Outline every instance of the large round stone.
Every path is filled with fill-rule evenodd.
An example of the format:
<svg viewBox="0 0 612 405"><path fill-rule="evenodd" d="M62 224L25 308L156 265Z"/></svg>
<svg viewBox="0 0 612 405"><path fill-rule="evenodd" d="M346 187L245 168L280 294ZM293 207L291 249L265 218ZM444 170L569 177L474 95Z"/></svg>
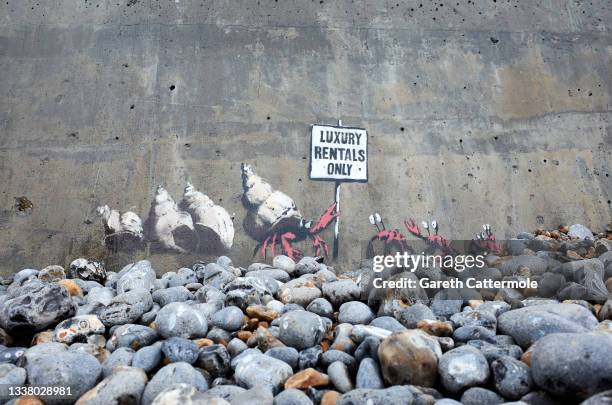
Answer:
<svg viewBox="0 0 612 405"><path fill-rule="evenodd" d="M326 331L322 320L317 314L302 310L297 310L286 313L279 320L279 333L278 338L285 344L300 350L308 348L317 345L321 340Z"/></svg>
<svg viewBox="0 0 612 405"><path fill-rule="evenodd" d="M561 396L577 396L583 398L601 391L612 389L612 334L604 332L594 332L592 333L558 333L547 335L536 342L532 348L531 363L532 376L536 384L543 389L553 394Z"/></svg>
<svg viewBox="0 0 612 405"><path fill-rule="evenodd" d="M488 380L490 373L489 366L485 357L479 350L472 346L468 345L464 345L447 352L442 356L438 365L438 369L441 380L445 388L451 392L456 393L466 388L483 384Z"/></svg>
<svg viewBox="0 0 612 405"><path fill-rule="evenodd" d="M442 355L441 347L435 338L419 330L408 330L393 333L382 341L378 349L378 355L384 380L388 384L396 385L407 384L432 387L435 382L437 375L437 369L438 361Z"/></svg>
<svg viewBox="0 0 612 405"><path fill-rule="evenodd" d="M179 302L173 302L160 309L156 317L155 322L157 329L162 336L167 338L174 336L188 338L205 337L208 330L208 324L205 315L185 303Z"/></svg>

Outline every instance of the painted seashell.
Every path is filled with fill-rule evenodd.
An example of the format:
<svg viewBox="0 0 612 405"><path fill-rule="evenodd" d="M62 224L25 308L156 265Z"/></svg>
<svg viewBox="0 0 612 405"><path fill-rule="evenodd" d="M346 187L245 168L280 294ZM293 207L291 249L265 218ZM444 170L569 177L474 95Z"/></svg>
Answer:
<svg viewBox="0 0 612 405"><path fill-rule="evenodd" d="M131 211L120 214L119 211L110 209L107 204L96 209L97 214L101 217L104 225L105 235L105 242L108 247L114 250L123 249L136 248L140 247L143 241L143 226L142 221L138 215Z"/></svg>
<svg viewBox="0 0 612 405"><path fill-rule="evenodd" d="M243 181L244 201L249 211L245 220L245 226L248 232L256 238L260 238L274 230L295 227L300 223L302 216L293 199L283 192L276 190L262 178L255 173L250 165L242 164L241 166Z"/></svg>
<svg viewBox="0 0 612 405"><path fill-rule="evenodd" d="M191 214L195 228L198 234L200 249L208 251L227 250L232 247L235 232L232 218L224 208L216 204L205 194L197 190L190 183L185 187L182 205L187 212Z"/></svg>
<svg viewBox="0 0 612 405"><path fill-rule="evenodd" d="M159 186L151 208L150 219L152 226L152 239L160 244L164 248L183 253L187 251L193 251L197 246L197 239L192 218L187 212L180 210L177 204L167 191L163 187Z"/></svg>

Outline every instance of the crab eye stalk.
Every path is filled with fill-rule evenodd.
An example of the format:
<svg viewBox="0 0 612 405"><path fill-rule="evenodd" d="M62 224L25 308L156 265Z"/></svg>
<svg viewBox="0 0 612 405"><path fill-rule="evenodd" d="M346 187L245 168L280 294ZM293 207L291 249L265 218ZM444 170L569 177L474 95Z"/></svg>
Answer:
<svg viewBox="0 0 612 405"><path fill-rule="evenodd" d="M428 230L429 229L429 225L426 221L422 221L422 224L423 228Z"/></svg>
<svg viewBox="0 0 612 405"><path fill-rule="evenodd" d="M374 215L370 215L369 218L370 223L373 225L375 225L376 222L375 221Z"/></svg>
<svg viewBox="0 0 612 405"><path fill-rule="evenodd" d="M374 213L375 219L377 223L381 223L382 221L382 219L379 213L375 213L375 215Z"/></svg>

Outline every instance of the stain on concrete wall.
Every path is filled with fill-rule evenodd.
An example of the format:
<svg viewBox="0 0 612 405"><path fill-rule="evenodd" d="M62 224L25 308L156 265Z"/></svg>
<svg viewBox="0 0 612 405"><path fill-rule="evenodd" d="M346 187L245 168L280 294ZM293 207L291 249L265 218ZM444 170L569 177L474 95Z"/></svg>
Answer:
<svg viewBox="0 0 612 405"><path fill-rule="evenodd" d="M145 216L158 185L164 185L172 195L180 195L186 181L200 185L214 201L236 215L235 223L241 225L247 212L241 203L240 162L250 163L277 188L293 197L301 212L321 213L333 198L333 184L308 181L309 124L333 124L340 118L347 125L365 127L370 135L370 183L343 185L340 264L348 268L364 256L371 230L368 216L376 210L384 214L388 223L398 223L406 218L438 218L450 238L467 238L484 222L490 222L501 239L523 229L580 221L596 229L611 220L612 131L610 106L612 95L612 8L608 1L410 1L356 0L326 1L176 0L80 0L8 0L0 3L0 229L0 270L5 273L24 268L68 263L81 254L105 260L112 268L134 258L134 254L108 256L95 207L105 204ZM135 256L151 256L159 271L168 271L202 256L154 254L145 250ZM238 226L231 256L241 265L251 259L254 243ZM14 209L15 198L25 196L34 206L29 216L18 216Z"/></svg>

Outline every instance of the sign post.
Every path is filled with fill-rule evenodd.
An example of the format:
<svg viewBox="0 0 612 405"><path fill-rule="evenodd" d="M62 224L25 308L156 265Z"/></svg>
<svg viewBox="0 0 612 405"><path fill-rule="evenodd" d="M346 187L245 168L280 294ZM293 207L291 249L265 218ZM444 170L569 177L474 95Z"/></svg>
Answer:
<svg viewBox="0 0 612 405"><path fill-rule="evenodd" d="M335 181L335 192L336 212L340 211L340 187L342 182L367 182L368 174L368 167L367 132L364 128L343 127L340 119L337 126L312 125L311 139L310 179L315 180ZM333 257L338 258L339 242L339 217L335 222L334 235Z"/></svg>

